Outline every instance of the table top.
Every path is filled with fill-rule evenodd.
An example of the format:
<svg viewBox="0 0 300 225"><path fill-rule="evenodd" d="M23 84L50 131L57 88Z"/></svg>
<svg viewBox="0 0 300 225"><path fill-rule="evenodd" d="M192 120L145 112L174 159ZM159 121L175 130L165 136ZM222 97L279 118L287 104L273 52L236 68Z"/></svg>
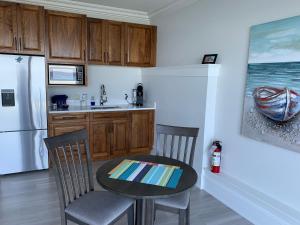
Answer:
<svg viewBox="0 0 300 225"><path fill-rule="evenodd" d="M198 176L195 170L190 166L180 161L166 157L149 155L140 155L136 156L130 156L118 158L109 161L104 164L97 170L96 175L97 180L100 185L107 190L129 197L138 199L151 198L160 198L167 197L178 194L191 188L195 185ZM179 166L183 171L182 175L176 188L175 189L153 185L145 184L136 182L132 182L121 180L108 178L111 175L107 174L120 163L125 159L136 160L140 161L151 162L162 164L170 165Z"/></svg>

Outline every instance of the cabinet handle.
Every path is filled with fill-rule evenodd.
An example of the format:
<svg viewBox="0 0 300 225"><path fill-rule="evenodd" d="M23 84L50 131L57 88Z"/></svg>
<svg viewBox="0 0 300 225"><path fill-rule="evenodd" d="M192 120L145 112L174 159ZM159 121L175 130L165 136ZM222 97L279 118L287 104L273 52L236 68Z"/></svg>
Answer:
<svg viewBox="0 0 300 225"><path fill-rule="evenodd" d="M13 42L14 46L15 44L15 49L18 50L18 48L17 37L14 37Z"/></svg>
<svg viewBox="0 0 300 225"><path fill-rule="evenodd" d="M109 53L108 52L106 53L107 55L106 59L107 57L107 63L109 63Z"/></svg>
<svg viewBox="0 0 300 225"><path fill-rule="evenodd" d="M22 48L22 40L20 36L19 41L20 51Z"/></svg>
<svg viewBox="0 0 300 225"><path fill-rule="evenodd" d="M106 63L106 52L103 53L104 59L104 63Z"/></svg>
<svg viewBox="0 0 300 225"><path fill-rule="evenodd" d="M83 58L85 62L86 60L86 50L83 50Z"/></svg>

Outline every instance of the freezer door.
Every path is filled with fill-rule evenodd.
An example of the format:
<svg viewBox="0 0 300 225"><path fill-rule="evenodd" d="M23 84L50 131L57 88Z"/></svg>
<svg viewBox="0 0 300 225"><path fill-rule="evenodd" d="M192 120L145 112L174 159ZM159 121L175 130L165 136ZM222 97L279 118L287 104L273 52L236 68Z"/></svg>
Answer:
<svg viewBox="0 0 300 225"><path fill-rule="evenodd" d="M0 175L29 171L35 170L48 169L48 153L43 141L43 138L47 137L47 130L37 130L35 131L9 132L5 133L0 133L1 152L0 161Z"/></svg>
<svg viewBox="0 0 300 225"><path fill-rule="evenodd" d="M47 129L46 106L45 70L45 57L8 55L0 55L0 63L1 67L0 76L0 92L1 96L0 101L0 115L1 119L0 128L0 132L26 130Z"/></svg>

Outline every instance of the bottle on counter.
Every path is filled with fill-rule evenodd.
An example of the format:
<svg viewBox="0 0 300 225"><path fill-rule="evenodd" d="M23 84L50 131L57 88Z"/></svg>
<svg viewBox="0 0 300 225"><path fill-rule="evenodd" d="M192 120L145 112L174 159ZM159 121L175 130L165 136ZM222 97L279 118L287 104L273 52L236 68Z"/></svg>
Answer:
<svg viewBox="0 0 300 225"><path fill-rule="evenodd" d="M91 96L90 104L91 106L95 106L95 97L93 96Z"/></svg>

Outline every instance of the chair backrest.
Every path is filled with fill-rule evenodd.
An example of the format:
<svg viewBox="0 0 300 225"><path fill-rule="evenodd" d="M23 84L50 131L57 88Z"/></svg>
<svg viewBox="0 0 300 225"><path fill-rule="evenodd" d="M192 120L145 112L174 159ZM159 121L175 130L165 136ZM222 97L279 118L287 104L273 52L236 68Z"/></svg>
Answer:
<svg viewBox="0 0 300 225"><path fill-rule="evenodd" d="M44 141L47 147L52 165L54 169L56 182L58 187L58 191L61 202L61 207L65 208L72 202L79 198L81 196L89 192L94 190L92 167L92 165L89 148L87 131L84 129L82 130L73 132L53 137L45 138ZM85 157L83 157L83 153L85 150Z"/></svg>
<svg viewBox="0 0 300 225"><path fill-rule="evenodd" d="M160 155L168 157L179 160L188 164L192 166L193 164L195 148L197 136L198 136L199 128L179 127L170 126L158 124L156 126L156 155Z"/></svg>

